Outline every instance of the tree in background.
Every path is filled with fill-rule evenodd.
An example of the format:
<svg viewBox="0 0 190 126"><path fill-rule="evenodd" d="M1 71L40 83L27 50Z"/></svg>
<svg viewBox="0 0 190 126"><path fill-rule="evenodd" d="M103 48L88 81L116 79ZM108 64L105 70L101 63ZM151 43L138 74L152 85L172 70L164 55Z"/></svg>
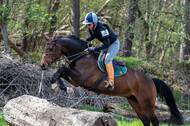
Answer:
<svg viewBox="0 0 190 126"><path fill-rule="evenodd" d="M7 23L8 16L11 10L13 5L14 5L14 0L12 2L9 8L9 0L6 1L6 3L3 2L3 0L0 0L0 25L3 33L3 37L4 41L5 49L6 54L10 54L10 49L8 41L7 29L7 25L8 21Z"/></svg>
<svg viewBox="0 0 190 126"><path fill-rule="evenodd" d="M18 1L14 0L16 3L13 7L12 11L6 11L9 12L8 20L6 17L7 31L9 36L9 40L14 43L25 43L26 46L22 46L26 53L36 57L36 54L40 56L45 42L41 34L46 32L47 34L51 35L54 30L58 31L58 34L63 36L71 34L77 37L85 38L88 34L88 30L81 30L79 33L80 20L81 22L80 15L83 19L88 12L98 12L100 20L109 24L118 35L118 39L122 40L120 54L125 57L132 56L145 60L159 62L161 63L179 59L179 44L183 45L183 53L188 52L188 43L185 39L188 39L188 19L184 18L188 16L188 9L184 9L183 13L180 12L180 1L174 0L163 1L163 0L156 1L146 0L112 0L92 1L88 2L85 0L37 0L34 1L30 0L20 0ZM3 16L1 16L1 28L5 9L10 10L13 0L10 0L7 8L4 3L0 10L2 12ZM182 35L182 29L181 24L186 24ZM95 40L91 43L95 45L97 40ZM184 22L182 22L182 15L183 15ZM187 35L187 37L184 37L184 33ZM4 0L0 0L0 1L5 3ZM184 4L185 0L182 0ZM3 27L2 29L1 29L3 34ZM182 14L186 13L186 15ZM184 40L184 42L180 41Z"/></svg>
<svg viewBox="0 0 190 126"><path fill-rule="evenodd" d="M70 0L71 12L71 23L70 27L71 31L71 34L79 38L80 38L80 0Z"/></svg>
<svg viewBox="0 0 190 126"><path fill-rule="evenodd" d="M0 50L1 52L1 47L2 43L1 42L1 38L0 41ZM1 31L1 26L0 29L0 34L2 34Z"/></svg>
<svg viewBox="0 0 190 126"><path fill-rule="evenodd" d="M56 28L57 19L57 15L56 14L59 8L60 0L55 0L53 1L54 3L52 9L50 10L52 15L51 18L50 25L49 34L52 35L54 31L58 30Z"/></svg>
<svg viewBox="0 0 190 126"><path fill-rule="evenodd" d="M25 8L24 6L25 10L25 12L24 10L25 14L23 18L24 19L23 23L24 21L23 26L23 37L21 38L23 38L21 43L21 47L22 51L24 51L25 52L28 46L28 36L29 22L28 18L30 17L29 11L30 13L29 9L30 10L32 2L31 4L31 1L33 0L29 0L25 1L26 3L25 4Z"/></svg>
<svg viewBox="0 0 190 126"><path fill-rule="evenodd" d="M126 29L124 38L123 43L122 52L122 56L127 57L131 56L132 52L132 44L134 43L132 43L134 36L134 26L136 18L137 8L137 1L135 0L130 0L129 5L127 12L126 23L126 27L127 27Z"/></svg>
<svg viewBox="0 0 190 126"><path fill-rule="evenodd" d="M188 0L183 0L181 1L183 4L184 11L183 9L184 15L182 15L182 19L183 23L182 31L183 31L185 35L184 39L184 43L182 42L181 41L180 50L180 56L179 60L181 60L179 61L188 60L190 56L189 57L190 53L190 1Z"/></svg>

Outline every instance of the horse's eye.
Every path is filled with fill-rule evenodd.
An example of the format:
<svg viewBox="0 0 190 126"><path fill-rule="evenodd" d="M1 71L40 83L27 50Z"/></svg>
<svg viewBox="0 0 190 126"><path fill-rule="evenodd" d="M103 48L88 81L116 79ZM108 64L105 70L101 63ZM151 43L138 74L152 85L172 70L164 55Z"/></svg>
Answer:
<svg viewBox="0 0 190 126"><path fill-rule="evenodd" d="M49 51L52 51L53 49L54 48L49 48Z"/></svg>

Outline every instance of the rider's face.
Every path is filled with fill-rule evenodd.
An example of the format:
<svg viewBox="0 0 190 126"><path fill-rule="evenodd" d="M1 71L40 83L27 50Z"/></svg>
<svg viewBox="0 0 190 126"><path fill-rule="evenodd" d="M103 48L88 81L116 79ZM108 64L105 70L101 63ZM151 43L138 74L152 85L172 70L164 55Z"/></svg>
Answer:
<svg viewBox="0 0 190 126"><path fill-rule="evenodd" d="M85 25L90 29L92 29L94 25L93 23Z"/></svg>

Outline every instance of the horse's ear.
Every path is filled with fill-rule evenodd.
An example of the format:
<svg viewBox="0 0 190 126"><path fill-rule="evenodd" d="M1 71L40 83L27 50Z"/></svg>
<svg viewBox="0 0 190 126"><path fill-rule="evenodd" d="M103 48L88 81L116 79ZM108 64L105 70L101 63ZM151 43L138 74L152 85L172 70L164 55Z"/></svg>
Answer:
<svg viewBox="0 0 190 126"><path fill-rule="evenodd" d="M56 40L56 31L53 32L52 40Z"/></svg>
<svg viewBox="0 0 190 126"><path fill-rule="evenodd" d="M44 38L49 41L51 39L45 34L43 34Z"/></svg>

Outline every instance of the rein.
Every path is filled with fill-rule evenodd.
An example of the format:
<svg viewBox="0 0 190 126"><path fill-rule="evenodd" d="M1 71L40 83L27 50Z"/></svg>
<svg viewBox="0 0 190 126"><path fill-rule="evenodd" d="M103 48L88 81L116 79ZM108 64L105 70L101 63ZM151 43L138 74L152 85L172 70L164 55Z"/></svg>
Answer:
<svg viewBox="0 0 190 126"><path fill-rule="evenodd" d="M73 61L77 60L79 58L89 53L85 51L84 51L74 54L70 56L65 56L65 55L63 55L63 59L62 60L66 59L68 63L71 64ZM73 59L69 60L69 58L73 58ZM74 58L73 57L74 57Z"/></svg>

